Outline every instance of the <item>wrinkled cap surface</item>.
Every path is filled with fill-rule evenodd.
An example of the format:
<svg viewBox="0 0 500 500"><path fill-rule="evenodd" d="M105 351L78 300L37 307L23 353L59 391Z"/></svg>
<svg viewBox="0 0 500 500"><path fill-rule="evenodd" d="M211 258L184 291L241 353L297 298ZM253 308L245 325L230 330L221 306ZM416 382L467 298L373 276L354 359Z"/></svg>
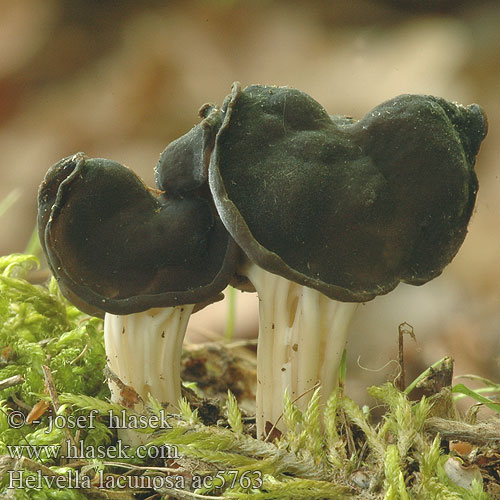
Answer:
<svg viewBox="0 0 500 500"><path fill-rule="evenodd" d="M218 134L209 169L210 187L220 216L233 237L252 261L269 271L318 290L332 298L344 301L365 301L390 291L401 281L419 285L436 277L453 258L465 237L478 186L473 167L476 155L487 128L485 117L477 104L465 107L432 96L402 95L379 105L358 121L329 115L314 99L297 89L254 85L242 91L236 84L222 109L224 122Z"/></svg>
<svg viewBox="0 0 500 500"><path fill-rule="evenodd" d="M67 297L84 310L92 314L103 311L119 314L128 314L156 307L172 306L210 301L226 286L233 273L236 259L236 246L208 202L198 197L158 199L131 170L115 162L104 159L88 159L81 153L60 161L49 170L39 190L39 204L38 221L40 240L52 270Z"/></svg>

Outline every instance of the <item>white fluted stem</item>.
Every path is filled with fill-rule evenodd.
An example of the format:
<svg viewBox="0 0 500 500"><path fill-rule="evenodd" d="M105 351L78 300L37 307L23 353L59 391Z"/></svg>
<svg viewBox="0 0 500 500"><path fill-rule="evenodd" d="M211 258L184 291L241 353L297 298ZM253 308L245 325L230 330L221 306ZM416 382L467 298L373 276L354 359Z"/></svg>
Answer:
<svg viewBox="0 0 500 500"><path fill-rule="evenodd" d="M258 437L263 437L267 422L283 431L284 427L282 419L284 391L287 390L292 401L297 400L296 404L302 409L306 408L316 385L320 384L323 404L338 384L339 367L345 347L348 328L357 304L340 302L330 299L316 290L302 286L276 275L270 273L249 262L243 271L259 293L259 334L257 358L256 420Z"/></svg>
<svg viewBox="0 0 500 500"><path fill-rule="evenodd" d="M127 315L106 314L104 324L104 339L107 358L110 369L125 384L132 387L145 402L149 394L162 403L168 405L167 411L176 411L181 392L180 365L183 341L190 316L195 305L183 305L174 307L151 309L143 312ZM111 401L131 405L124 400L120 388L110 380ZM120 433L123 440L138 442L137 436L133 437L134 433ZM142 410L139 404L133 407L138 411Z"/></svg>

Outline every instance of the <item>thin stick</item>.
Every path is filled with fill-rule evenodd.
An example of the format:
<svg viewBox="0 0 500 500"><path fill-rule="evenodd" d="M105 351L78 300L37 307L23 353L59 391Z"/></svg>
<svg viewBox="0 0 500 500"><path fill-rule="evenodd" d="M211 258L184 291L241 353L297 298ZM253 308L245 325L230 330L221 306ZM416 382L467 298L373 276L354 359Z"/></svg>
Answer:
<svg viewBox="0 0 500 500"><path fill-rule="evenodd" d="M88 344L86 344L83 349L69 364L72 365L75 363L84 356L88 349Z"/></svg>
<svg viewBox="0 0 500 500"><path fill-rule="evenodd" d="M406 322L402 322L398 327L399 339L399 352L398 357L400 368L400 373L395 382L396 387L402 392L405 390L405 372L404 355L403 351L404 343L403 335L406 334L410 335L413 340L416 341L416 339L413 328L411 325Z"/></svg>
<svg viewBox="0 0 500 500"><path fill-rule="evenodd" d="M56 414L59 410L61 406L59 401L57 392L52 374L50 368L46 365L42 365L42 369L44 374L45 385L49 394L51 398L52 405ZM73 446L77 446L74 438L70 431L67 427L64 427L64 431L66 439L62 446L63 456L67 456L67 445L69 441Z"/></svg>
<svg viewBox="0 0 500 500"><path fill-rule="evenodd" d="M487 445L491 447L496 447L500 445L500 423L494 419L473 425L462 422L449 420L436 417L427 418L425 425L425 430L432 434L440 434L441 437L447 440L456 440L463 441L478 445Z"/></svg>
<svg viewBox="0 0 500 500"><path fill-rule="evenodd" d="M56 413L59 409L61 405L59 401L58 396L52 374L50 369L47 365L42 365L42 369L44 374L45 384L51 398L54 409Z"/></svg>
<svg viewBox="0 0 500 500"><path fill-rule="evenodd" d="M0 391L14 386L22 384L25 380L22 376L18 374L7 378L0 381Z"/></svg>

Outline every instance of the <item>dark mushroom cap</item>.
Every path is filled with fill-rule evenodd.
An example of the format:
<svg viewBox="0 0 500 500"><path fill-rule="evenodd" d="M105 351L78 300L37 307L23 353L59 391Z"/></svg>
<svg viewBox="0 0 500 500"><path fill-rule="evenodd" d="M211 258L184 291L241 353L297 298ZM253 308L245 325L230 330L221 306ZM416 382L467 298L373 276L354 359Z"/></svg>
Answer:
<svg viewBox="0 0 500 500"><path fill-rule="evenodd" d="M60 161L49 170L39 190L39 230L40 240L51 268L68 298L84 310L93 314L103 311L119 314L128 314L152 308L211 301L226 286L233 274L236 261L237 247L207 201L197 197L158 199L131 170L117 163L104 159L88 159L81 153Z"/></svg>
<svg viewBox="0 0 500 500"><path fill-rule="evenodd" d="M215 136L222 122L221 112L214 106L206 104L198 111L202 121L194 127L187 133L169 144L162 153L155 169L155 175L157 188L163 191L168 195L181 196L188 196L198 190L207 192L208 167L215 140ZM206 198L211 199L210 194L206 192Z"/></svg>
<svg viewBox="0 0 500 500"><path fill-rule="evenodd" d="M311 97L295 89L255 85L242 90L235 84L222 109L224 120L217 137L209 169L209 183L219 214L228 230L250 259L264 269L320 291L331 298L344 301L366 301L390 291L401 281L413 284L422 284L436 277L455 255L465 237L478 186L473 167L480 143L486 134L486 120L478 105L463 107L435 97L419 95L403 95L379 105L359 121L343 117L332 117Z"/></svg>

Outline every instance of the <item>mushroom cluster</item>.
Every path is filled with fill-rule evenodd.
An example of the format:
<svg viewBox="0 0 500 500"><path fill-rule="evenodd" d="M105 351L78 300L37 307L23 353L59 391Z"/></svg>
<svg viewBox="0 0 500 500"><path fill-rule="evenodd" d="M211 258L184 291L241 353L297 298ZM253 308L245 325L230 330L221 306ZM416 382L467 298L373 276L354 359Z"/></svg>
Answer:
<svg viewBox="0 0 500 500"><path fill-rule="evenodd" d="M477 104L465 107L433 96L403 95L379 105L360 120L328 115L322 106L305 93L291 88L253 85L243 90L236 83L220 109L206 104L200 111L201 122L165 148L156 167L157 196L128 169L108 160L88 160L82 153L60 161L50 169L39 191L39 235L52 270L67 297L88 312L106 311L105 342L112 370L143 397L148 393L175 406L180 393L179 358L185 326L195 304L213 302L229 282L243 289L256 289L260 300L257 382L257 434L263 437L267 422L276 425L283 411L283 391L306 406L312 388L321 384L324 399L335 389L349 321L357 304L393 290L399 282L421 285L439 275L456 254L465 237L479 186L472 166L487 129L486 118ZM167 344L157 348L158 337L168 337L172 351Z"/></svg>

